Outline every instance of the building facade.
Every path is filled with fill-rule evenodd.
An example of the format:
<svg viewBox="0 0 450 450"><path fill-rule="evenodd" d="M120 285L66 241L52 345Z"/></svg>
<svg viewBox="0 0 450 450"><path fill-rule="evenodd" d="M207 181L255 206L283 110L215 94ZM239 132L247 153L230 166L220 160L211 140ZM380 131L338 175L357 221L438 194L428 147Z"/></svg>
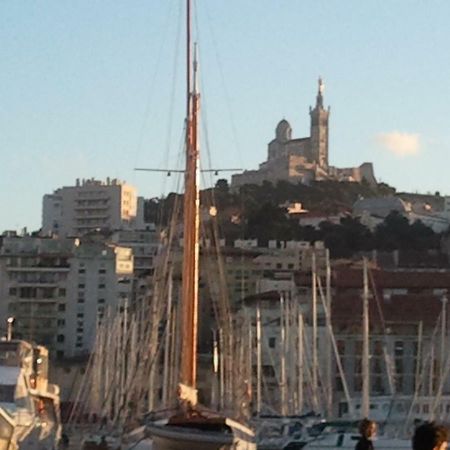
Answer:
<svg viewBox="0 0 450 450"><path fill-rule="evenodd" d="M15 337L33 341L48 347L52 357L63 358L86 354L93 348L97 326L107 312L122 307L131 296L131 281L133 274L133 257L131 249L86 238L82 239L61 239L11 235L3 237L0 253L0 317L5 318L10 317L14 318L13 328Z"/></svg>
<svg viewBox="0 0 450 450"><path fill-rule="evenodd" d="M42 235L56 235L62 237L75 237L96 230L144 229L143 212L143 202L138 200L136 189L132 186L119 180L107 178L105 182L93 179L81 180L77 179L75 186L67 186L58 189L51 194L46 194L43 198L42 221Z"/></svg>

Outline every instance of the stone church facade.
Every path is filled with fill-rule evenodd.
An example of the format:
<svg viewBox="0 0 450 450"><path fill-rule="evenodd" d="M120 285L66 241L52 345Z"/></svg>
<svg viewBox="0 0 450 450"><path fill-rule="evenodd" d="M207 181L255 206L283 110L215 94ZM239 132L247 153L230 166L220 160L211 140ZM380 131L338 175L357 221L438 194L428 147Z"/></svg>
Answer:
<svg viewBox="0 0 450 450"><path fill-rule="evenodd" d="M268 145L268 159L259 165L259 170L247 170L242 173L233 175L231 183L233 188L248 184L262 184L265 180L274 183L281 180L296 183L308 184L315 180L331 180L361 182L365 179L369 184L376 184L372 163L363 163L359 167L341 168L330 166L328 161L329 143L329 123L330 109L323 106L324 85L320 78L315 108L310 108L310 137L292 139L292 129L288 121L283 119L278 124L275 131L275 138Z"/></svg>

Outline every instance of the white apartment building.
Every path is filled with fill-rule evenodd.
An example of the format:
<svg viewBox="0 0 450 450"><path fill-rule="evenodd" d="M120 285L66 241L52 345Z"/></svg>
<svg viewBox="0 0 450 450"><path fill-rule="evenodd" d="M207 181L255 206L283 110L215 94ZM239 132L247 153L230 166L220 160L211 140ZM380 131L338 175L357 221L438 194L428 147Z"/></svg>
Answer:
<svg viewBox="0 0 450 450"><path fill-rule="evenodd" d="M124 299L131 297L131 279L133 271L133 257L130 249L85 239L58 239L15 235L3 236L0 249L0 315L2 322L0 326L5 333L6 317L14 317L14 336L48 346L52 357L62 358L88 353L92 348L95 338L96 325L103 317L108 308L113 309L124 303Z"/></svg>
<svg viewBox="0 0 450 450"><path fill-rule="evenodd" d="M105 182L93 179L81 180L77 179L75 186L67 186L57 189L51 194L46 194L43 198L42 221L42 235L56 235L62 237L69 237L80 236L90 231L101 229L115 230L124 229L144 229L143 206L143 199L138 199L136 189L127 183L114 179L107 178Z"/></svg>
<svg viewBox="0 0 450 450"><path fill-rule="evenodd" d="M63 344L64 352L64 357L70 357L89 353L95 343L97 327L107 315L113 315L120 309L127 307L132 295L133 257L131 249L111 244L107 244L100 240L83 241L75 248L73 256L70 260L70 274L67 285L67 296L68 300L65 313L65 326L57 336L57 344Z"/></svg>

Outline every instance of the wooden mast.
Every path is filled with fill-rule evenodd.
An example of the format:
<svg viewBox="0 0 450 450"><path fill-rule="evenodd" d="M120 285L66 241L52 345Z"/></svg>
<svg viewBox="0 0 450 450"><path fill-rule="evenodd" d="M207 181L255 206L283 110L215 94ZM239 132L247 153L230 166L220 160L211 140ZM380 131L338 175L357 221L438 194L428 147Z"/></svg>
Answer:
<svg viewBox="0 0 450 450"><path fill-rule="evenodd" d="M198 128L199 95L197 91L196 83L197 63L194 54L193 75L193 81L191 87L191 7L190 0L187 0L187 47L186 51L187 63L187 107L186 130L186 160L184 206L183 260L182 273L182 321L183 351L181 357L181 383L195 390L196 382L198 300L199 256L199 203L198 170L199 157ZM190 403L196 403L193 399L189 398Z"/></svg>

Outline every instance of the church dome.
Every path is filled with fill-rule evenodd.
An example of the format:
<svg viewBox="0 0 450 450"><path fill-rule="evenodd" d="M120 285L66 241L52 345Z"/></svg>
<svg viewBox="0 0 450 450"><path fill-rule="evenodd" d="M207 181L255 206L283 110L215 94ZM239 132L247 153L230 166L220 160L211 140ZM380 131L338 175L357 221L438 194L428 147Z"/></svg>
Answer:
<svg viewBox="0 0 450 450"><path fill-rule="evenodd" d="M278 124L276 128L276 140L282 142L286 142L290 140L291 140L292 133L292 129L289 123L289 122L284 119L278 123Z"/></svg>

